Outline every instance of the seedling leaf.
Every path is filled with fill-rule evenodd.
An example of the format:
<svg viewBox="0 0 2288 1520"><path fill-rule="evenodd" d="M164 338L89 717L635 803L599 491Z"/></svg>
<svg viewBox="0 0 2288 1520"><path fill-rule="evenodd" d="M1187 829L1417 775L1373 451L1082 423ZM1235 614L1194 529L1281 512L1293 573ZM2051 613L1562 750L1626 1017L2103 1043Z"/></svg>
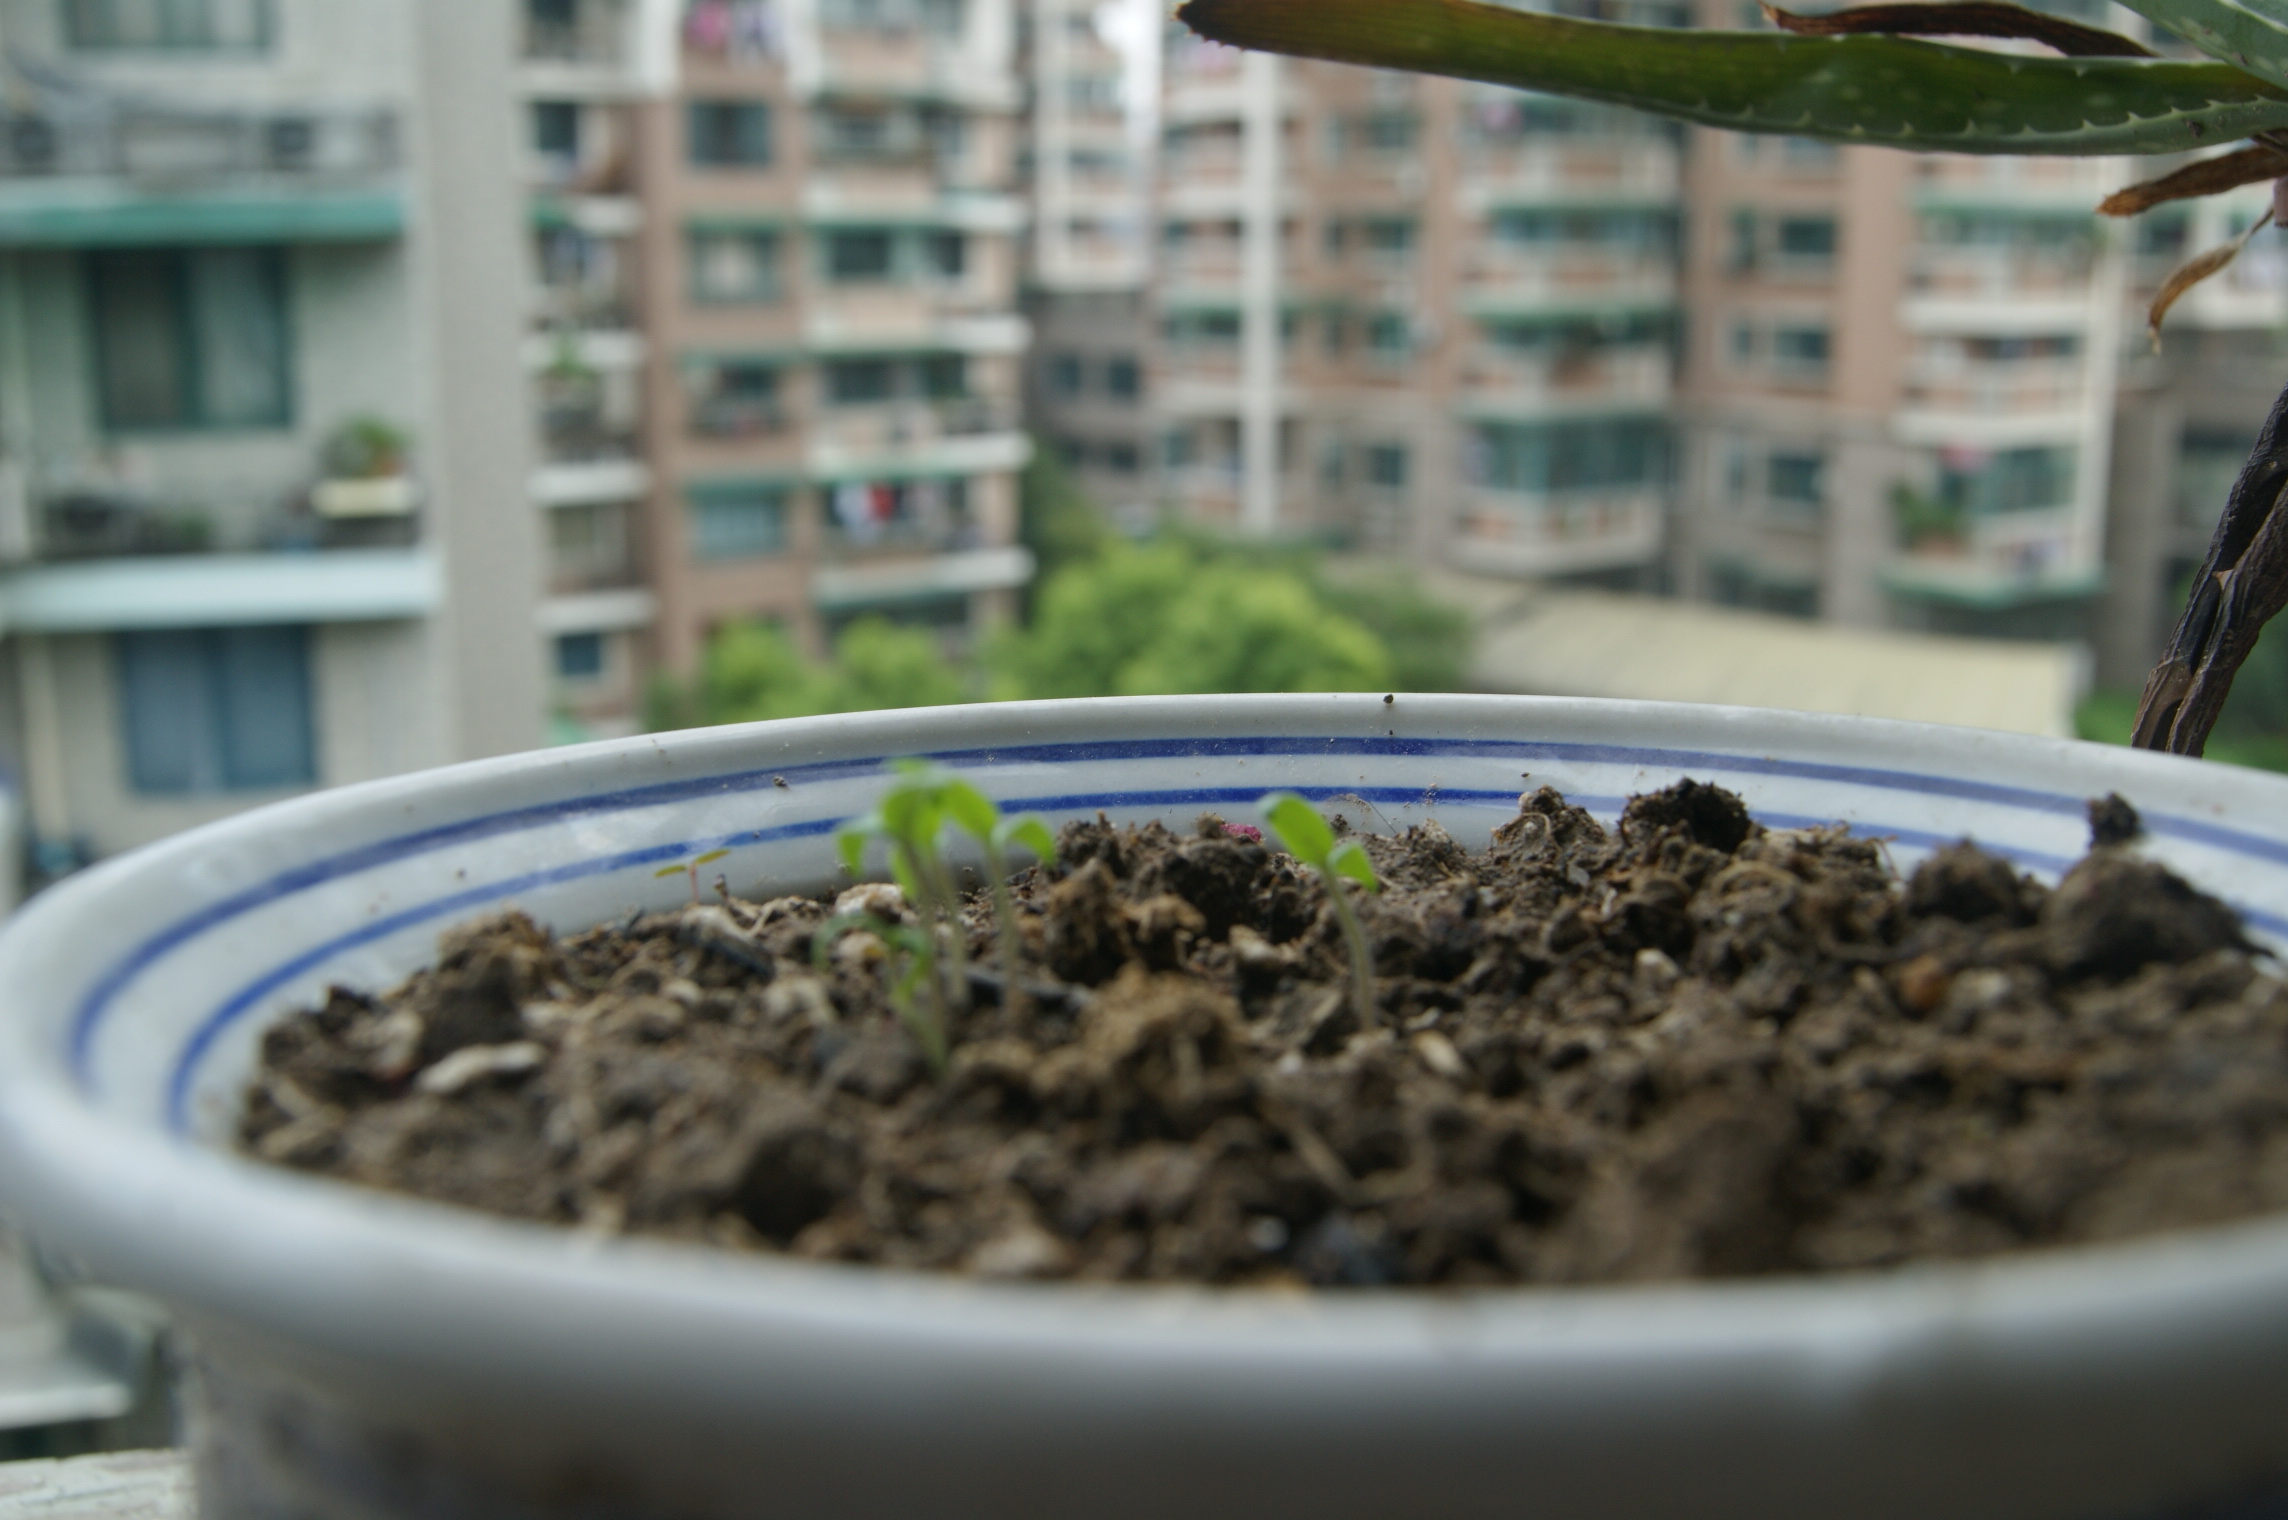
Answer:
<svg viewBox="0 0 2288 1520"><path fill-rule="evenodd" d="M841 861L848 873L855 877L862 874L865 850L870 839L881 832L880 814L869 814L845 826L837 835L837 846Z"/></svg>
<svg viewBox="0 0 2288 1520"><path fill-rule="evenodd" d="M1344 841L1335 850L1328 861L1331 869L1338 874L1356 881L1370 891L1380 891L1379 879L1363 848L1356 841Z"/></svg>
<svg viewBox="0 0 2288 1520"><path fill-rule="evenodd" d="M697 856L690 864L695 867L707 864L726 857L732 852L727 848L721 848Z"/></svg>
<svg viewBox="0 0 2288 1520"><path fill-rule="evenodd" d="M1308 801L1293 793L1276 793L1259 804L1262 814L1291 852L1307 864L1323 868L1328 864L1336 842L1332 829Z"/></svg>
<svg viewBox="0 0 2288 1520"><path fill-rule="evenodd" d="M1462 0L1188 0L1178 15L1204 36L1230 45L1597 99L1718 127L1933 151L2075 155L2181 152L2288 126L2288 88L2228 63L2127 58L2023 56L1887 36L1800 37L1781 32L1720 31L1619 26ZM2248 69L2280 67L2277 28L2222 0L2138 0L2134 7ZM2227 36L2249 44L2237 51L2223 45Z"/></svg>
<svg viewBox="0 0 2288 1520"><path fill-rule="evenodd" d="M1027 815L1014 820L1007 820L1001 826L1006 842L1022 846L1045 862L1054 861L1056 854L1055 840L1045 823L1038 816Z"/></svg>
<svg viewBox="0 0 2288 1520"><path fill-rule="evenodd" d="M664 878L685 873L687 867L682 861L660 868L654 872L655 878Z"/></svg>
<svg viewBox="0 0 2288 1520"><path fill-rule="evenodd" d="M999 817L997 806L972 784L960 779L948 779L940 785L939 794L948 813L958 827L981 840L989 840Z"/></svg>

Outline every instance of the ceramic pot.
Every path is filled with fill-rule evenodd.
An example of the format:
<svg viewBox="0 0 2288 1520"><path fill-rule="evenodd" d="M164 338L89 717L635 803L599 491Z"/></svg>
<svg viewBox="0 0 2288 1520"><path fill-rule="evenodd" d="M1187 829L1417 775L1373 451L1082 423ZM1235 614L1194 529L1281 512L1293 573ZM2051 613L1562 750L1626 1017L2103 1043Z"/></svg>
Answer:
<svg viewBox="0 0 2288 1520"><path fill-rule="evenodd" d="M45 893L0 931L0 1204L56 1250L171 1305L204 1354L200 1484L210 1518L932 1516L1434 1516L2131 1517L2288 1486L2288 1223L2269 1221L2124 1245L1864 1275L1659 1288L1302 1294L984 1283L587 1237L361 1190L239 1159L224 1140L262 1026L338 982L378 988L423 963L448 924L512 904L565 931L685 895L659 868L716 848L737 890L769 894L833 880L832 829L873 800L886 756L938 755L1013 809L1175 825L1290 787L1392 828L1433 816L1466 845L1480 844L1526 788L1549 783L1609 820L1627 796L1691 776L1737 789L1767 825L1842 822L1889 840L1900 865L1965 834L2050 877L2083 849L2085 799L2118 790L2145 814L2150 852L2239 907L2261 937L2288 944L2288 779L2127 750L1868 720L1614 702L1367 694L1018 704L790 721L540 752L319 794L196 830L86 872Z"/></svg>

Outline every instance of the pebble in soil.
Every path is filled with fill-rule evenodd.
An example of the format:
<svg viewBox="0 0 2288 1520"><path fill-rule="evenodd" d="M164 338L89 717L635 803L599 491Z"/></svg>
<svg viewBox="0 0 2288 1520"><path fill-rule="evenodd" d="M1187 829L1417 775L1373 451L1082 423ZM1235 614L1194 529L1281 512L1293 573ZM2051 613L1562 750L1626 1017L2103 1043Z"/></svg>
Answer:
<svg viewBox="0 0 2288 1520"><path fill-rule="evenodd" d="M2114 798L2092 808L2097 846L2053 890L1966 842L1937 852L1902 883L1879 845L1834 829L1766 831L1729 792L1689 781L1630 802L1615 833L1544 788L1475 855L1431 823L1363 841L1387 888L1359 902L1377 968L1372 1026L1355 1022L1338 927L1311 872L1211 816L1192 834L1079 822L1013 887L1031 995L1006 1008L984 977L939 1079L886 1007L880 942L855 934L817 971L811 939L834 905L808 896L690 906L558 938L513 912L447 933L437 963L381 997L343 990L268 1032L239 1128L248 1152L296 1168L523 1218L835 1260L998 1276L1340 1286L1647 1280L1860 1268L2136 1235L2288 1208L2288 991L2225 908L2134 851L2135 815ZM993 966L989 904L973 902L965 926L974 965ZM902 912L888 888L853 888L879 911Z"/></svg>

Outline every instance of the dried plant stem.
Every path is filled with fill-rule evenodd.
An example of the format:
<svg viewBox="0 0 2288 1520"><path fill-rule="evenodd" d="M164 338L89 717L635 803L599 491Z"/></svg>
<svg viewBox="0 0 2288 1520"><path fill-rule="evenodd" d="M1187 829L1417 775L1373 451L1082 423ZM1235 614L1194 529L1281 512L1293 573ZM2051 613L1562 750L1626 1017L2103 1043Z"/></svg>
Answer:
<svg viewBox="0 0 2288 1520"><path fill-rule="evenodd" d="M2233 486L2171 641L2146 681L2131 740L2137 747L2200 756L2237 673L2268 621L2288 603L2288 429L2288 390L2283 391L2266 419L2256 445Z"/></svg>

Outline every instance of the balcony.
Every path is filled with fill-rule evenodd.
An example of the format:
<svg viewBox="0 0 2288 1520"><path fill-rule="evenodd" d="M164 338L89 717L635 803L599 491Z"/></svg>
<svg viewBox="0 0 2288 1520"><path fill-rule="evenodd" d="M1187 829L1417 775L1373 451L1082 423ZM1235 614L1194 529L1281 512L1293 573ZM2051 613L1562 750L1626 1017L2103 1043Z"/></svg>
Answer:
<svg viewBox="0 0 2288 1520"><path fill-rule="evenodd" d="M420 618L434 611L443 601L440 565L423 550L402 548L300 553L181 555L21 567L0 574L0 631L59 633L286 623L335 623Z"/></svg>
<svg viewBox="0 0 2288 1520"><path fill-rule="evenodd" d="M1495 574L1530 576L1592 572L1644 564L1659 555L1664 504L1663 492L1641 488L1575 492L1545 496L1480 489L1468 491L1448 544L1448 558L1458 565Z"/></svg>
<svg viewBox="0 0 2288 1520"><path fill-rule="evenodd" d="M1880 574L1883 587L1896 596L1981 610L1997 610L2031 603L2088 597L2104 589L2105 571L2083 545L2072 509L2061 507L1996 514L1971 520L1958 539L1929 541L1891 561Z"/></svg>
<svg viewBox="0 0 2288 1520"><path fill-rule="evenodd" d="M1938 248L1925 244L1915 253L1903 315L1906 325L1916 331L1966 331L2004 333L2080 330L2090 319L2095 291L2090 258L2085 254L2045 254L2006 249Z"/></svg>
<svg viewBox="0 0 2288 1520"><path fill-rule="evenodd" d="M1668 142L1657 140L1554 143L1529 139L1512 143L1473 146L1461 157L1461 203L1466 211L1479 213L1507 203L1547 203L1553 200L1579 204L1670 205L1679 191L1680 175L1677 151Z"/></svg>
<svg viewBox="0 0 2288 1520"><path fill-rule="evenodd" d="M2078 431L2081 412L2087 397L2087 373L2079 358L1937 364L1917 363L1907 376L1897 430L1902 441L1922 443L1981 443L1990 445L2062 433L2067 437Z"/></svg>
<svg viewBox="0 0 2288 1520"><path fill-rule="evenodd" d="M1036 564L1030 551L1016 546L967 548L916 559L863 564L822 566L813 575L811 592L813 604L822 611L842 611L1021 588L1032 580Z"/></svg>
<svg viewBox="0 0 2288 1520"><path fill-rule="evenodd" d="M403 225L397 117L388 110L283 109L239 112L103 100L65 112L17 112L0 119L0 244L63 246L156 244L174 242L287 242L370 240L397 236Z"/></svg>
<svg viewBox="0 0 2288 1520"><path fill-rule="evenodd" d="M1586 404L1604 406L1619 403L1653 409L1667 406L1671 394L1672 359L1665 346L1601 347L1551 353L1530 353L1479 343L1464 359L1464 379L1469 388L1466 406L1474 412L1531 414Z"/></svg>
<svg viewBox="0 0 2288 1520"><path fill-rule="evenodd" d="M1589 305L1673 306L1677 286L1674 262L1666 258L1629 255L1591 248L1531 251L1494 245L1479 250L1464 267L1461 297L1465 309L1477 314Z"/></svg>
<svg viewBox="0 0 2288 1520"><path fill-rule="evenodd" d="M1015 111L1022 105L1023 91L1014 73L1005 65L993 67L957 39L917 28L866 27L821 27L820 91L828 95L939 101L986 111Z"/></svg>
<svg viewBox="0 0 2288 1520"><path fill-rule="evenodd" d="M1913 194L1917 208L2008 211L2052 210L2084 214L2122 181L2119 169L2104 160L2087 158L1948 155L1932 154L1917 159Z"/></svg>
<svg viewBox="0 0 2288 1520"><path fill-rule="evenodd" d="M1030 444L1013 405L975 397L931 402L911 401L875 406L831 408L812 422L807 441L808 468L814 476L831 477L867 473L902 474L929 472L959 474L1019 470L1030 458Z"/></svg>

